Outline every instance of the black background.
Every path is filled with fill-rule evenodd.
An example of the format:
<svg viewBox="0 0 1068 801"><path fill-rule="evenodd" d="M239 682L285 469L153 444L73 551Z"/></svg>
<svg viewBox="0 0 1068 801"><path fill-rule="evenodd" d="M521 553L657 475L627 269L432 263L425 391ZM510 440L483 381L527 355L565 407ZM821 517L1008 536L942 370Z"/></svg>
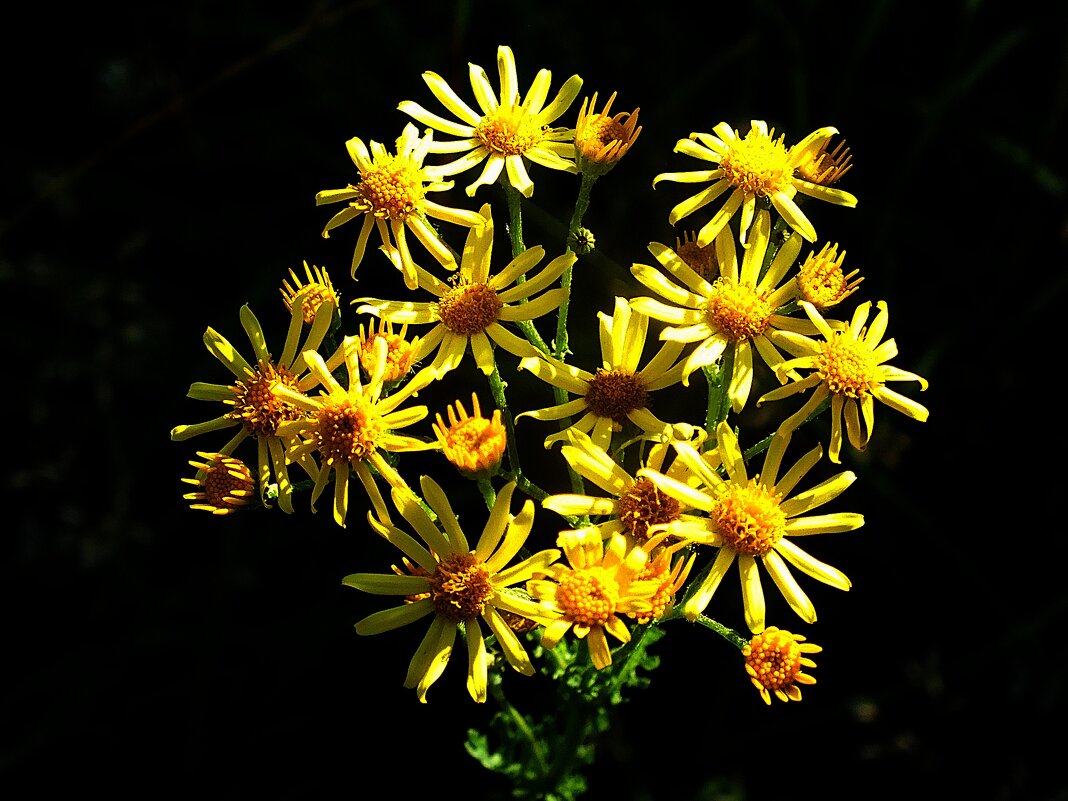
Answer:
<svg viewBox="0 0 1068 801"><path fill-rule="evenodd" d="M432 69L468 98L467 61L493 69L498 44L512 46L524 91L539 67L552 69L554 89L573 72L584 77L583 95L619 91L616 111L640 107L641 136L632 153L596 186L586 222L602 247L575 275L574 361L587 364L597 351L594 312L641 291L626 270L651 241L674 242L666 214L688 188L650 182L658 172L697 168L671 147L691 132L763 118L793 139L832 124L849 140L856 165L842 185L861 199L856 209L809 204L820 238L839 242L866 277L859 298L888 301L899 366L925 375L930 422L922 425L880 406L870 451L843 458L860 479L837 503L867 516L864 529L815 542L810 550L854 579L848 595L807 581L821 619L805 633L825 648L803 703L764 707L727 643L682 623L657 648L663 660L650 689L634 695L599 746L588 797L701 799L894 798L951 790L956 798L1066 799L1068 788L1057 772L1065 658L1061 444L1066 233L1065 104L1068 99L1068 17L1057 4L987 2L846 4L815 1L634 7L574 4L213 3L24 7L21 22L5 24L0 249L6 336L3 605L0 783L12 790L99 790L122 796L319 797L332 793L481 798L501 786L462 751L463 733L493 712L469 702L457 658L421 706L400 682L423 627L359 639L351 624L383 604L339 584L347 572L388 570L389 553L365 528L358 494L345 531L322 513L253 513L222 520L190 510L181 498L193 451L222 446L223 436L171 444L169 428L210 418L217 410L184 397L189 383L227 378L200 341L209 324L243 348L237 309L250 302L275 349L285 336L279 283L305 260L330 270L355 331L354 296L402 297L398 275L369 259L354 284L347 273L356 227L318 236L332 209L315 208L314 193L355 179L343 142L354 135L391 145L407 118L395 108L404 98L437 108L419 74ZM526 240L556 254L577 180L537 167ZM539 447L547 425L522 420L519 439L534 481L561 491L560 462ZM436 460L416 456L410 466L445 481L472 531L485 519L480 497ZM433 414L482 380L468 361L448 390L436 386L420 396ZM733 576L708 611L742 628ZM656 409L701 409L698 381ZM768 622L801 629L779 598ZM541 511L534 532L549 541L558 521ZM469 204L461 189L442 202ZM479 198L503 205L491 186Z"/></svg>

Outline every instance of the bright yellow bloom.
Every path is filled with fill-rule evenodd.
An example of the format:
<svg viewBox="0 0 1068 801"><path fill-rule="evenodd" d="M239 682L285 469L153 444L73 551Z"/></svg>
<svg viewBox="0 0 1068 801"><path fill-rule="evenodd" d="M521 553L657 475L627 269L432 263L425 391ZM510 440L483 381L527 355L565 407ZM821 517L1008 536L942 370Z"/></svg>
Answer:
<svg viewBox="0 0 1068 801"><path fill-rule="evenodd" d="M858 200L852 195L798 175L798 169L808 165L823 152L829 139L839 132L833 127L820 128L792 147L786 148L783 134L777 138L763 120L752 120L749 132L743 136L723 121L714 127L715 134L691 133L689 138L678 141L674 150L717 165L714 169L660 174L653 179L653 186L664 180L686 183L713 182L711 186L676 205L670 212L669 220L672 225L707 205L729 191L727 201L699 231L698 242L702 247L713 241L740 209L740 238L744 245L760 199L769 201L789 226L810 242L816 241L815 228L794 200L797 192L839 205L854 207Z"/></svg>
<svg viewBox="0 0 1068 801"><path fill-rule="evenodd" d="M352 276L363 260L372 228L377 227L383 248L403 275L408 289L416 288L416 270L407 241L406 230L410 230L441 265L454 270L457 263L452 252L427 219L435 218L467 227L482 225L482 217L472 211L441 206L427 198L428 193L451 189L453 182L440 182L422 163L432 143L430 134L421 139L414 125L408 123L396 143L396 155L390 154L383 145L371 140L369 149L360 138L352 138L346 142L347 149L360 174L359 182L340 189L319 191L316 196L316 206L347 201L348 205L329 220L321 233L327 239L331 230L355 218L363 216L363 223L357 240L352 263Z"/></svg>
<svg viewBox="0 0 1068 801"><path fill-rule="evenodd" d="M383 376L383 383L388 386L401 380L408 375L414 365L419 338L407 339L407 325L403 325L398 333L394 332L392 322L379 320L377 330L371 324L366 332L362 323L358 327L359 359L365 374L369 376L373 373L377 356L377 342L382 339L387 345L386 366Z"/></svg>
<svg viewBox="0 0 1068 801"><path fill-rule="evenodd" d="M507 436L499 408L494 410L492 416L488 419L482 416L477 394L472 393L473 412L470 417L460 401L455 401L455 410L450 406L447 410L449 422L447 426L439 413L433 428L443 453L448 461L471 478L488 478L497 472L507 444Z"/></svg>
<svg viewBox="0 0 1068 801"><path fill-rule="evenodd" d="M804 636L769 626L761 633L755 634L750 641L742 650L747 674L767 705L771 705L772 692L782 702L801 700L801 691L797 684L812 685L816 679L802 672L803 667L813 668L817 665L806 655L821 652L822 647L806 642Z"/></svg>
<svg viewBox="0 0 1068 801"><path fill-rule="evenodd" d="M298 443L289 450L292 459L309 459L318 452L321 465L311 495L311 511L333 474L334 478L333 516L338 525L345 526L348 509L349 473L356 472L380 518L388 522L389 515L371 470L370 465L394 488L411 493L410 487L381 453L432 449L437 445L393 432L424 419L427 413L425 405L398 409L401 404L434 379L424 370L397 391L383 398L382 392L387 361L387 345L383 339L376 340L376 362L367 384L361 382L359 341L354 337L346 337L328 362L312 350L303 354L310 369L310 388L320 384L323 388L317 397L309 397L282 386L275 388L276 395L303 411L304 417L279 425L279 434ZM347 387L342 386L332 374L343 362L348 373Z"/></svg>
<svg viewBox="0 0 1068 801"><path fill-rule="evenodd" d="M261 325L247 304L240 309L240 320L253 348L255 367L243 358L227 339L209 327L202 338L209 352L235 376L236 381L230 385L196 382L189 387L188 396L195 399L222 402L233 409L205 423L175 426L170 434L172 440L180 441L209 432L240 425L240 431L217 452L229 456L250 435L256 439L258 449L257 478L260 497L263 502L272 471L275 477L279 507L292 514L291 487L287 467L292 458L286 451L292 440L283 429L283 423L302 420L304 413L300 407L276 395L274 391L278 386L288 386L297 396L307 388L306 375L307 365L302 351L318 348L332 323L335 309L329 301L320 306L302 347L298 347L304 319L301 301L292 309L287 336L280 356L276 361L268 350ZM302 456L294 460L314 479L319 473L312 459Z"/></svg>
<svg viewBox="0 0 1068 801"><path fill-rule="evenodd" d="M818 254L811 253L803 263L794 279L798 287L800 298L809 302L819 309L826 309L836 305L856 291L863 279L858 276L858 269L846 274L842 266L846 255L844 249L839 255L836 244L825 244Z"/></svg>
<svg viewBox="0 0 1068 801"><path fill-rule="evenodd" d="M479 703L486 701L490 657L479 619L488 624L507 662L521 674L531 676L536 671L520 641L503 616L507 615L535 621L547 618L540 606L514 587L551 565L561 555L558 549L543 550L509 567L509 562L522 550L532 526L535 512L533 501L526 500L517 516L509 513L515 482L502 487L476 546L472 550L443 489L425 475L420 482L426 502L437 515L437 523L433 522L414 497L393 491L394 505L423 542L369 514L369 522L380 535L401 550L415 567L411 575L357 573L345 577L342 583L371 594L403 596L407 602L360 619L355 627L357 634L370 635L393 630L433 614L433 621L410 663L403 686L416 689L419 701L425 704L428 688L440 677L450 657L458 628L464 631L468 661L467 691Z"/></svg>
<svg viewBox="0 0 1068 801"><path fill-rule="evenodd" d="M198 468L194 478L183 477L181 481L198 487L197 491L183 495L184 499L192 501L189 508L208 511L216 515L227 515L248 506L256 494L256 481L247 465L241 460L222 454L196 451L204 461L189 461L190 466Z"/></svg>
<svg viewBox="0 0 1068 801"><path fill-rule="evenodd" d="M561 448L561 454L577 473L607 493L609 497L574 494L554 494L542 501L543 507L564 515L604 517L608 518L591 526L603 540L621 532L627 539L628 546L644 545L668 524L677 520L697 520L695 516L687 514L693 507L659 490L648 478L634 478L602 448L597 445L585 434L570 430L568 443ZM655 441L652 445L643 466L684 482L689 474L683 462L675 461L665 469L665 461L672 450L668 442ZM698 430L698 435L703 438L704 430Z"/></svg>
<svg viewBox="0 0 1068 801"><path fill-rule="evenodd" d="M566 440L573 431L590 435L595 444L605 450L609 450L613 432L619 432L628 420L646 433L657 437L690 439L695 429L687 423L668 424L657 418L648 407L651 393L682 381L682 363L676 361L684 346L678 342L664 342L655 356L642 369L638 367L645 345L649 318L642 314L633 314L626 299L617 296L613 316L598 312L602 358L602 366L593 373L539 354L522 360L520 366L552 385L579 397L567 403L521 413L516 419L529 416L539 420L558 420L576 415L582 415L573 425L546 438L544 442L546 447L559 440Z"/></svg>
<svg viewBox="0 0 1068 801"><path fill-rule="evenodd" d="M852 583L842 572L813 558L794 543L793 537L849 531L863 526L863 515L852 513L838 513L804 516L808 512L838 497L857 477L848 470L790 498L791 491L823 455L819 444L801 458L780 480L777 475L788 438L774 436L765 455L762 472L750 479L736 435L725 421L717 427L717 455L727 476L725 480L714 467L714 462L685 442L674 443L678 455L704 487L687 485L650 469L638 470L638 475L647 477L664 492L708 515L696 522L679 520L669 524L668 530L679 537L718 548L718 555L699 588L691 595L684 608L687 619L695 620L705 609L728 570L737 559L743 592L745 620L753 633L765 629L765 598L758 569L759 559L794 612L810 624L816 620L815 608L789 571L789 565L837 589L848 590Z"/></svg>
<svg viewBox="0 0 1068 801"><path fill-rule="evenodd" d="M729 396L736 413L746 404L753 385L753 348L773 371L785 360L772 343L769 335L780 328L815 333L814 327L805 320L781 315L776 311L795 298L799 289L794 282L779 283L794 263L801 246L800 237L790 236L776 254L765 274L760 275L770 237L770 213L761 209L753 227L753 237L744 251L740 271L733 234L728 227L714 240L720 275L711 282L697 273L669 248L659 243L650 243L649 250L675 282L653 267L636 262L630 270L637 279L671 304L649 297L632 298L631 305L638 312L668 323L659 336L663 340L680 343L700 342L685 359L682 369L682 383L687 386L689 375L696 369L716 363L729 347L733 354L733 370L729 386Z"/></svg>
<svg viewBox="0 0 1068 801"><path fill-rule="evenodd" d="M584 99L575 129L575 144L579 171L585 173L602 174L612 168L630 149L643 129L637 123L639 109L629 112L621 112L611 115L610 111L617 94L613 92L602 111L596 113L597 95L596 91L591 99Z"/></svg>
<svg viewBox="0 0 1068 801"><path fill-rule="evenodd" d="M578 639L585 639L594 668L603 669L612 663L612 653L606 635L610 634L622 643L630 642L630 632L620 616L652 613L652 597L660 588L657 580L637 580L648 563L648 553L641 547L627 548L625 536L616 533L605 543L595 529L560 532L557 543L567 557L569 565L558 563L538 571L538 576L527 582L527 591L541 602L543 611L556 618L544 624L541 639L542 647L553 649L570 629Z"/></svg>
<svg viewBox="0 0 1068 801"><path fill-rule="evenodd" d="M550 127L570 106L580 91L582 79L575 74L566 81L550 104L545 106L551 80L551 71L540 70L521 103L514 55L508 46L500 46L496 54L501 88L498 102L485 70L476 64L469 64L470 82L480 111L473 110L436 72L424 72L422 77L434 95L459 121L448 120L428 111L413 101L402 101L397 108L426 126L459 139L429 144L429 153L465 154L446 164L427 168L428 173L436 178L454 175L486 162L479 178L465 189L472 198L478 187L494 183L505 170L510 184L524 196L531 197L534 188L526 167L527 160L544 167L576 173L574 129Z"/></svg>
<svg viewBox="0 0 1068 801"><path fill-rule="evenodd" d="M489 275L494 232L489 203L481 211L486 224L470 229L459 270L452 284L442 282L417 266L418 285L437 297L434 302L389 301L370 298L358 298L358 313L368 313L399 324L437 324L420 339L414 358L419 362L436 349L436 355L430 367L440 377L460 364L469 344L478 367L489 376L495 363L492 342L520 358L539 353L534 346L507 330L502 322L530 321L559 307L569 291L562 288L549 289L536 297L530 297L551 285L578 256L565 252L528 280L516 283L540 262L545 252L542 246L531 247L515 258L493 277Z"/></svg>
<svg viewBox="0 0 1068 801"><path fill-rule="evenodd" d="M781 331L776 333L775 341L796 357L779 365L777 369L781 377L796 369L812 370L804 379L797 376L793 382L764 394L757 402L777 400L814 388L812 396L797 412L780 425L779 432L787 437L829 397L831 401L831 434L828 454L832 462L839 463L842 443L842 419L844 415L849 442L855 449L864 450L874 427L874 401L877 400L917 421L925 422L929 416L926 407L886 386L889 381L917 381L924 392L929 383L919 375L885 364L898 354L895 339L883 339L887 328L888 310L885 301L877 302L878 313L869 327L867 321L872 305L870 301L859 304L846 330L835 330L812 304L802 301L802 306L824 339L816 340L795 332Z"/></svg>
<svg viewBox="0 0 1068 801"><path fill-rule="evenodd" d="M303 302L303 318L306 325L312 323L319 308L324 302L331 302L335 311L339 308L339 294L335 289L326 270L317 266L310 267L305 260L304 265L307 283L302 282L293 269L288 270L293 282L283 279L283 285L280 289L286 309L291 313L294 306Z"/></svg>
<svg viewBox="0 0 1068 801"><path fill-rule="evenodd" d="M820 146L807 152L805 160L799 163L796 169L796 175L812 183L828 186L837 182L851 169L852 161L850 150L843 139L831 152L827 149L831 140L827 137Z"/></svg>
<svg viewBox="0 0 1068 801"><path fill-rule="evenodd" d="M688 556L678 552L689 545L686 541L682 540L668 544L660 544L650 549L649 545L644 546L650 553L650 558L645 567L637 577L638 582L653 581L657 589L650 596L651 610L626 614L643 625L655 620L660 620L674 608L676 594L684 587L697 556L696 552L691 552Z"/></svg>

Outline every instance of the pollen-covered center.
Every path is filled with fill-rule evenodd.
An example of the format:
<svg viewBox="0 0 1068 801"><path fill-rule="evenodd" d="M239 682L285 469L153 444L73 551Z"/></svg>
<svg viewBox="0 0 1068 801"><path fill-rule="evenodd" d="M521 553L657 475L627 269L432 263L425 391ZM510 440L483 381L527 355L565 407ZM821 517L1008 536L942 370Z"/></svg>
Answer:
<svg viewBox="0 0 1068 801"><path fill-rule="evenodd" d="M506 446L506 432L498 416L494 418L471 417L458 421L445 432L442 448L446 457L451 463L468 472L477 472L490 469L496 466L500 461Z"/></svg>
<svg viewBox="0 0 1068 801"><path fill-rule="evenodd" d="M862 279L853 280L856 275L856 271L846 276L842 267L845 256L844 250L839 256L835 245L825 245L819 254L810 255L798 270L797 281L802 298L819 308L826 308L837 304L854 291Z"/></svg>
<svg viewBox="0 0 1068 801"><path fill-rule="evenodd" d="M302 286L285 299L287 310L291 311L295 307L303 303L302 310L302 316L305 323L309 324L313 323L318 309L327 301L333 302L336 306L338 299L333 288L317 282L313 282Z"/></svg>
<svg viewBox="0 0 1068 801"><path fill-rule="evenodd" d="M382 431L381 418L369 402L357 396L326 403L316 415L314 434L324 464L331 465L337 463L354 463L364 460L373 454Z"/></svg>
<svg viewBox="0 0 1068 801"><path fill-rule="evenodd" d="M361 181L355 188L361 199L376 217L403 220L415 212L425 195L423 170L408 157L386 157L381 159L376 159L372 168L361 173Z"/></svg>
<svg viewBox="0 0 1068 801"><path fill-rule="evenodd" d="M227 413L227 417L240 420L250 435L273 437L282 422L300 419L303 413L295 406L276 397L272 390L279 384L298 391L296 377L286 368L261 360L256 368L242 381L236 382L231 388L235 395L233 412Z"/></svg>
<svg viewBox="0 0 1068 801"><path fill-rule="evenodd" d="M571 571L564 575L556 589L555 598L557 605L568 619L578 626L593 627L606 625L614 613L618 602L618 587L603 567L591 567Z"/></svg>
<svg viewBox="0 0 1068 801"><path fill-rule="evenodd" d="M622 123L617 119L600 114L596 114L586 118L581 134L576 137L576 145L580 153L585 157L592 160L596 160L603 150L614 142L623 142L627 140L628 136L626 129Z"/></svg>
<svg viewBox="0 0 1068 801"><path fill-rule="evenodd" d="M716 280L704 311L706 321L711 328L726 335L733 343L749 339L763 333L768 327L773 310L763 296L752 287L721 278Z"/></svg>
<svg viewBox="0 0 1068 801"><path fill-rule="evenodd" d="M835 337L821 344L822 352L818 360L818 373L830 392L852 398L863 398L877 382L877 365L870 348L862 342L845 336L840 332L835 332Z"/></svg>
<svg viewBox="0 0 1068 801"><path fill-rule="evenodd" d="M446 291L438 303L438 315L443 325L451 332L467 336L482 332L497 320L503 304L493 289L483 282L474 284L461 284Z"/></svg>
<svg viewBox="0 0 1068 801"><path fill-rule="evenodd" d="M199 482L206 500L213 507L224 510L246 504L254 493L255 481L250 470L246 464L238 459L220 454L213 454Z"/></svg>
<svg viewBox="0 0 1068 801"><path fill-rule="evenodd" d="M448 555L439 562L437 571L429 577L431 599L437 613L453 621L468 621L482 613L486 603L493 594L489 574L478 557L470 553Z"/></svg>
<svg viewBox="0 0 1068 801"><path fill-rule="evenodd" d="M636 373L623 369L605 370L601 367L589 382L585 403L590 412L600 417L609 418L621 425L627 421L629 412L645 407L648 401L648 392Z"/></svg>
<svg viewBox="0 0 1068 801"><path fill-rule="evenodd" d="M768 135L752 130L743 138L734 140L720 162L724 178L732 185L748 194L765 197L787 189L792 185L792 170L789 164L789 156L781 135L777 140Z"/></svg>
<svg viewBox="0 0 1068 801"><path fill-rule="evenodd" d="M384 331L366 338L360 343L359 356L360 363L367 375L373 375L375 367L376 351L375 344L378 339L382 339L387 343L386 358L386 364L383 375L383 383L395 382L407 375L413 363L415 353L412 344L399 335Z"/></svg>
<svg viewBox="0 0 1068 801"><path fill-rule="evenodd" d="M539 144L543 138L543 127L537 123L536 119L521 107L511 107L501 106L485 116L475 128L475 137L487 148L501 155L522 155Z"/></svg>
<svg viewBox="0 0 1068 801"><path fill-rule="evenodd" d="M648 539L650 526L670 523L678 518L681 506L677 500L665 494L648 479L643 477L638 479L619 499L617 504L618 518L627 533L638 543L643 543Z"/></svg>
<svg viewBox="0 0 1068 801"><path fill-rule="evenodd" d="M749 675L766 688L770 690L782 690L795 684L802 670L802 654L800 646L787 632L769 629L763 633L755 635L743 651Z"/></svg>
<svg viewBox="0 0 1068 801"><path fill-rule="evenodd" d="M709 516L714 531L723 538L725 545L743 554L751 556L765 556L785 533L786 517L779 505L780 497L762 485L757 484L746 486L728 483Z"/></svg>

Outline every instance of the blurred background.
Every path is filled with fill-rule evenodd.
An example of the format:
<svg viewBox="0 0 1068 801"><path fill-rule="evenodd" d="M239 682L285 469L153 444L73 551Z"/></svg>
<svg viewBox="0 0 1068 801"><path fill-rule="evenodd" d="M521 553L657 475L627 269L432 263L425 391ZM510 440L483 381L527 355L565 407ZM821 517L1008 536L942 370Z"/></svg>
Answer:
<svg viewBox="0 0 1068 801"><path fill-rule="evenodd" d="M319 236L335 207L315 208L314 195L357 178L343 143L353 135L391 145L407 120L395 107L405 98L438 108L419 75L433 69L466 99L468 61L494 72L497 45L513 47L523 91L541 67L552 69L554 89L576 72L586 95L619 93L614 111L640 109L641 136L631 153L595 187L587 220L600 248L576 273L572 336L577 364L597 353L595 310L610 311L612 296L645 294L627 272L651 241L675 242L666 217L688 188L650 182L660 172L698 168L671 148L690 132L762 118L795 141L821 125L836 125L852 149L855 166L840 186L860 198L856 209L808 204L821 239L838 242L866 279L856 299L887 300L901 367L924 375L930 420L923 425L879 406L870 450L842 458L860 476L837 507L866 515L859 532L823 537L810 550L854 580L849 594L806 581L821 618L804 633L825 648L802 703L765 708L729 644L682 622L660 644L652 688L634 694L599 745L588 797L693 799L890 798L952 790L957 798L1068 799L1057 736L1064 713L1065 549L1061 505L1060 336L1066 287L1068 18L1063 2L839 3L822 0L619 7L583 4L349 2L30 5L3 29L5 119L0 208L0 266L11 372L6 399L5 521L1 544L6 680L0 687L0 784L44 790L98 789L117 794L307 797L386 786L392 796L487 797L506 788L463 751L466 729L484 726L493 709L470 703L456 659L422 705L400 684L423 627L360 639L351 626L383 602L340 585L348 572L387 570L391 555L366 528L356 493L347 530L300 504L294 517L260 511L222 519L190 510L182 497L195 450L221 447L227 435L170 443L170 428L214 417L216 407L184 397L190 382L229 380L200 340L209 325L243 348L237 309L249 302L279 350L287 322L278 287L303 261L327 268L341 293L348 333L359 321L348 301L359 296L404 297L398 274L370 260L348 277L356 227ZM558 253L577 178L536 168L525 241ZM539 445L549 423L520 422L521 447L533 480L562 491L559 460ZM444 483L475 532L485 517L481 498L440 459L414 460ZM432 416L482 380L467 361L452 387L422 393ZM743 627L733 575L708 611L728 624ZM543 386L513 375L518 407L551 403ZM701 381L665 402L701 413ZM803 630L779 599L768 622ZM553 538L558 521L540 512L535 535ZM467 206L465 173L445 203ZM478 195L502 208L496 186Z"/></svg>

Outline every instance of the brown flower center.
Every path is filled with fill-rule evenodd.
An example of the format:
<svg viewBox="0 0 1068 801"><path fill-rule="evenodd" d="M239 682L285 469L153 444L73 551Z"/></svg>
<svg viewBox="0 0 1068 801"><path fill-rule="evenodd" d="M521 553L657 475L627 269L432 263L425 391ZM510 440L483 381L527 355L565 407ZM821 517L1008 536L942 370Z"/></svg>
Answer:
<svg viewBox="0 0 1068 801"><path fill-rule="evenodd" d="M327 402L317 414L314 435L324 464L331 465L335 463L355 463L366 459L374 453L378 439L382 432L381 418L370 403L358 396L345 398L337 402Z"/></svg>
<svg viewBox="0 0 1068 801"><path fill-rule="evenodd" d="M618 517L626 532L639 544L645 542L649 536L649 527L656 525L669 523L679 518L680 506L678 501L662 492L647 477L638 479L620 498L617 504Z"/></svg>
<svg viewBox="0 0 1068 801"><path fill-rule="evenodd" d="M437 613L453 621L466 621L471 620L481 614L487 601L494 594L490 578L480 559L470 553L461 553L448 556L439 562L437 571L429 578L431 599Z"/></svg>
<svg viewBox="0 0 1068 801"><path fill-rule="evenodd" d="M245 380L236 382L231 388L235 395L234 410L225 416L239 419L250 434L257 437L274 436L280 423L301 418L303 413L295 406L276 397L272 390L278 383L298 391L296 378L286 367L278 367L266 361L260 361L256 369L247 375Z"/></svg>
<svg viewBox="0 0 1068 801"><path fill-rule="evenodd" d="M494 290L486 284L461 284L446 291L438 303L438 315L443 325L451 332L462 335L469 336L483 331L497 320L503 304Z"/></svg>
<svg viewBox="0 0 1068 801"><path fill-rule="evenodd" d="M648 399L648 393L642 382L635 373L620 369L609 370L599 369L590 381L585 399L586 406L592 413L600 417L609 418L621 425L627 421L629 412L646 406Z"/></svg>

